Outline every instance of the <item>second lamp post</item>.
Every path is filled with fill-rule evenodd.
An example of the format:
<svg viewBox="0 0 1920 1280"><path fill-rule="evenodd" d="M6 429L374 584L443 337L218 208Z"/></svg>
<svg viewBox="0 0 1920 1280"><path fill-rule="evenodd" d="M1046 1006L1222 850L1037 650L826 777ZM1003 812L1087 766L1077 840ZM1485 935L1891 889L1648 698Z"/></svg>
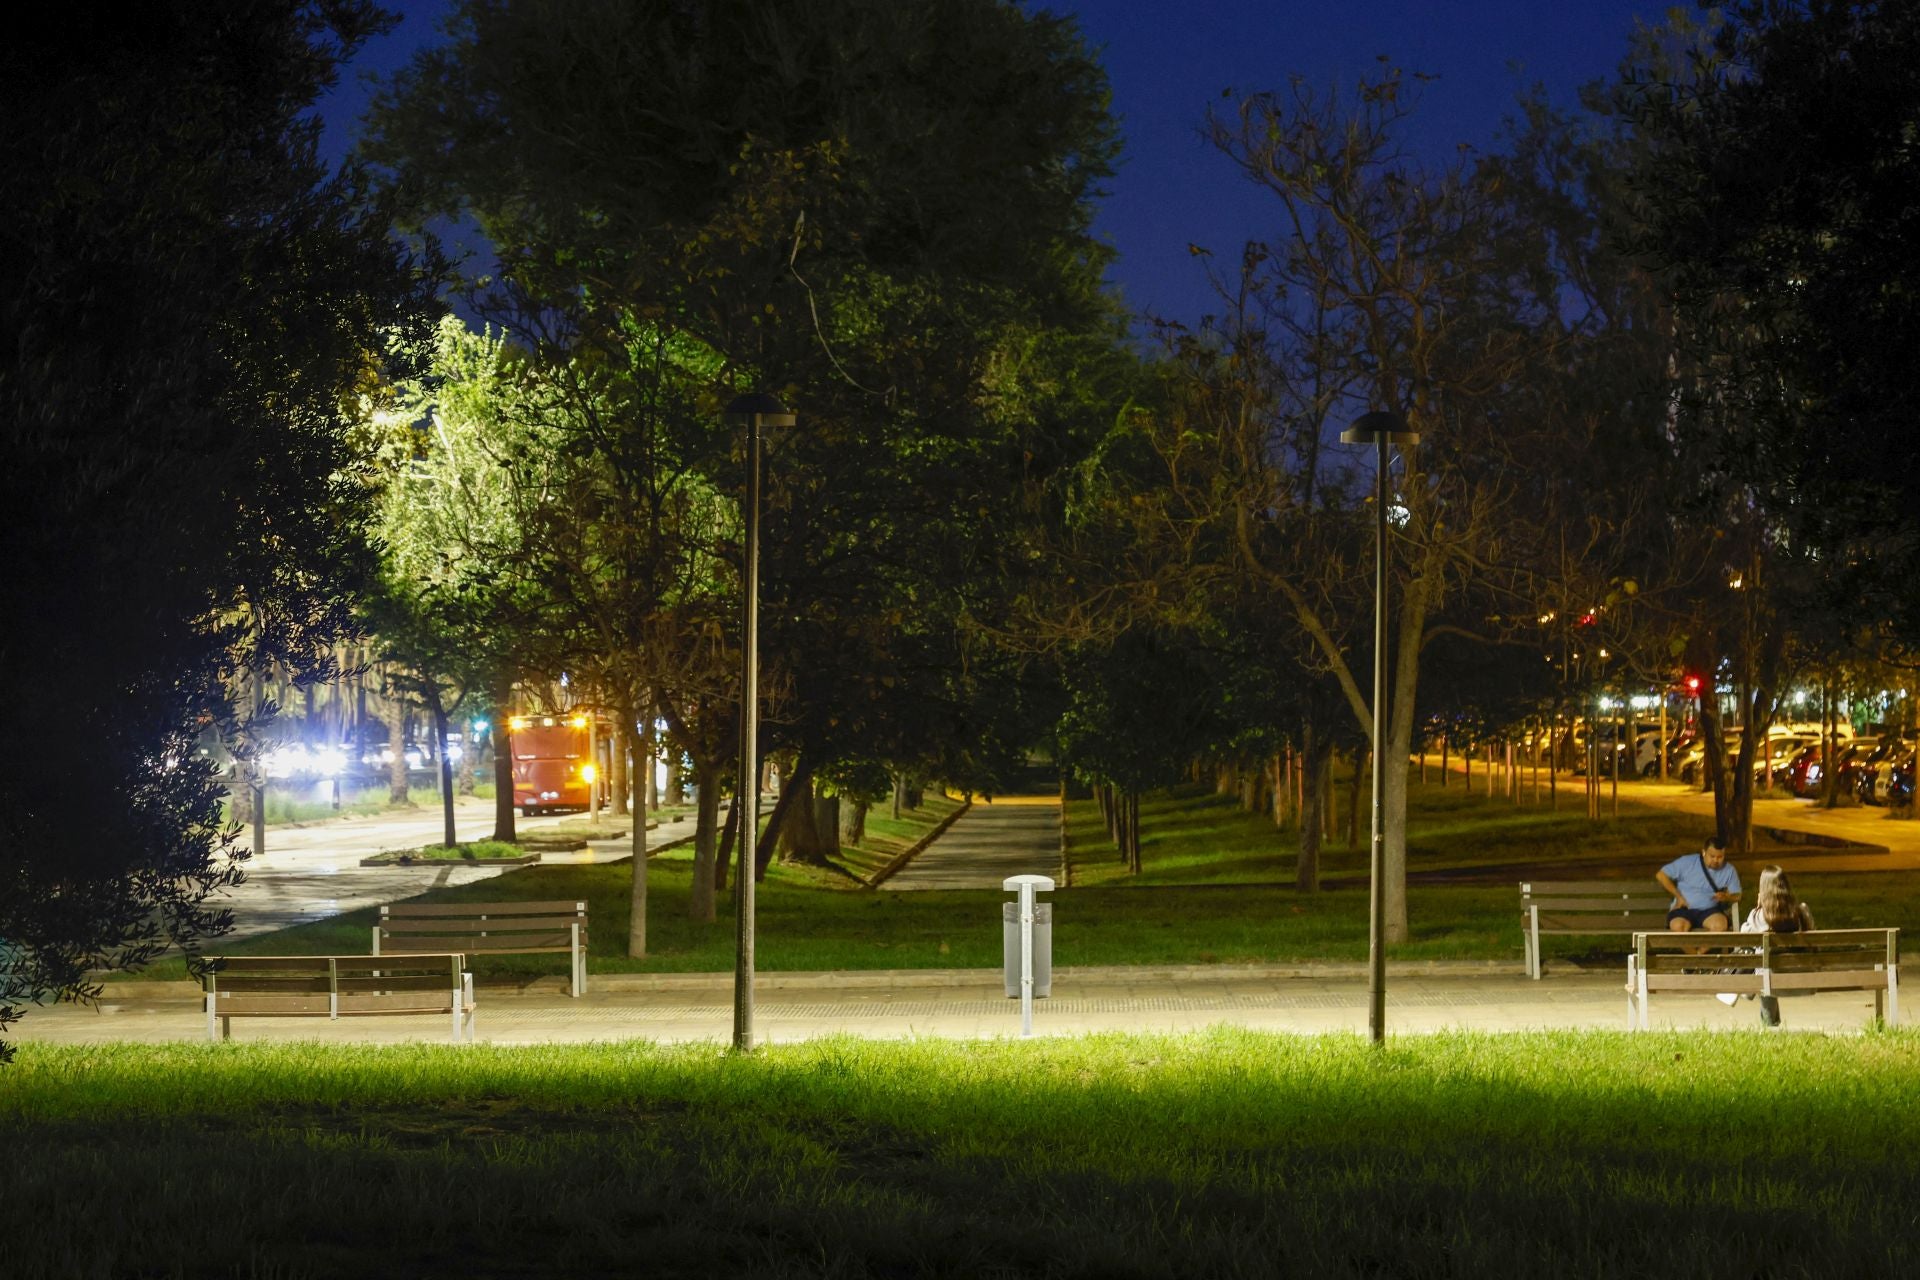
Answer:
<svg viewBox="0 0 1920 1280"><path fill-rule="evenodd" d="M742 1053L754 1047L755 870L758 823L757 673L759 504L762 464L762 428L794 426L795 415L771 395L755 393L739 396L726 407L726 416L743 422L746 432L746 485L744 498L742 667L739 782L735 803L741 806L738 839L739 861L735 883L736 943L733 1046Z"/></svg>
<svg viewBox="0 0 1920 1280"><path fill-rule="evenodd" d="M1419 437L1398 414L1377 411L1365 414L1340 436L1343 442L1376 445L1376 601L1374 639L1374 681L1372 711L1372 770L1369 935L1369 1034L1374 1042L1383 1041L1385 1028L1385 965L1384 942L1385 868L1385 771L1387 740L1386 649L1388 498L1389 445L1417 443Z"/></svg>

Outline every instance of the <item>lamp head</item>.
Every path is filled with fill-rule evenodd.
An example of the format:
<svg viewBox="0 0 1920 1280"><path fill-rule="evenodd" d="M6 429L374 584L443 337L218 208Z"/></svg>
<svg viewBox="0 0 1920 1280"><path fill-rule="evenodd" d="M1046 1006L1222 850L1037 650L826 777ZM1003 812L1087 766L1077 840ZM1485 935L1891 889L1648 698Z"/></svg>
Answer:
<svg viewBox="0 0 1920 1280"><path fill-rule="evenodd" d="M728 418L757 419L760 426L775 427L793 427L796 422L796 415L773 396L763 393L747 393L737 397L726 406L724 413Z"/></svg>
<svg viewBox="0 0 1920 1280"><path fill-rule="evenodd" d="M1371 411L1356 420L1340 437L1342 443L1359 444L1376 444L1384 439L1387 443L1403 445L1417 443L1420 437L1418 432L1413 431L1400 415L1385 411Z"/></svg>

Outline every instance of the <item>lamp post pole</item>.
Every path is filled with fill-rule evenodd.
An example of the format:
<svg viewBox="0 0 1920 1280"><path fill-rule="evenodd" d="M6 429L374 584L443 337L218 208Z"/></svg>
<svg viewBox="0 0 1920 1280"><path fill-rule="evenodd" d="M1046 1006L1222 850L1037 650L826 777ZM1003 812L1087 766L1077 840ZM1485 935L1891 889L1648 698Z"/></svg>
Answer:
<svg viewBox="0 0 1920 1280"><path fill-rule="evenodd" d="M1376 549L1373 701L1372 706L1372 762L1369 932L1369 1036L1374 1043L1383 1042L1385 1032L1385 963L1384 940L1385 885L1385 762L1388 730L1387 707L1387 638L1388 488L1389 446L1393 443L1417 443L1418 437L1397 414L1370 411L1341 436L1343 442L1373 444L1376 448Z"/></svg>
<svg viewBox="0 0 1920 1280"><path fill-rule="evenodd" d="M733 1045L736 1051L745 1052L754 1048L755 896L756 849L758 830L758 711L757 688L759 505L762 464L762 427L794 425L795 416L770 395L752 394L738 397L727 406L727 416L743 419L746 433L746 483L743 504L743 616L739 783L735 803L740 806L738 846L739 861L735 884L736 942Z"/></svg>

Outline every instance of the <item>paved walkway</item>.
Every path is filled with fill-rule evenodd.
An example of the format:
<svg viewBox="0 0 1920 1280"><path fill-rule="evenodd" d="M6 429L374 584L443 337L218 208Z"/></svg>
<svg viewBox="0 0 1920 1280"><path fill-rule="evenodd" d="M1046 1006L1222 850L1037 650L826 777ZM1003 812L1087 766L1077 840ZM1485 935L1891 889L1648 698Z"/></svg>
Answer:
<svg viewBox="0 0 1920 1280"><path fill-rule="evenodd" d="M1790 870L1825 871L1920 871L1920 819L1892 819L1885 808L1853 804L1824 810L1815 801L1793 798L1784 791L1756 791L1753 818L1755 828L1770 830L1788 841L1801 837L1844 841L1861 847L1857 852L1810 847L1804 858L1787 849L1770 849L1765 856ZM1678 782L1621 778L1618 784L1619 800L1698 815L1703 835L1711 831L1714 810L1712 794ZM1583 803L1584 779L1564 773L1557 779L1558 808L1576 813ZM1536 805L1532 771L1522 771L1522 807ZM1486 781L1484 763L1476 761L1471 782L1476 795L1484 793ZM1601 779L1602 814L1610 812L1614 785L1611 779ZM1433 786L1438 784L1439 757L1430 754L1426 760ZM1450 765L1450 785L1460 785L1462 769L1456 758ZM1542 771L1537 804L1546 805L1550 794Z"/></svg>
<svg viewBox="0 0 1920 1280"><path fill-rule="evenodd" d="M243 938L334 915L412 897L434 888L465 884L502 874L504 869L456 863L434 865L361 867L361 859L386 850L413 848L440 840L443 830L441 812L436 808L413 813L338 818L297 826L269 827L265 856L245 863L246 881L220 898L234 910L235 926L228 938ZM455 801L456 831L463 842L489 838L494 824L493 801L465 798ZM543 854L544 865L620 861L632 856L630 836L591 843L586 851ZM692 837L691 819L671 819L649 830L650 850ZM517 831L535 831L580 818L573 814L516 819ZM626 818L609 818L618 825Z"/></svg>
<svg viewBox="0 0 1920 1280"><path fill-rule="evenodd" d="M1362 966L1268 967L1169 967L1057 969L1051 999L1035 1002L1035 1032L1041 1036L1102 1032L1176 1032L1223 1024L1279 1033L1366 1033L1366 980ZM760 975L756 991L757 1031L761 1042L788 1042L839 1034L882 1039L917 1037L994 1038L1018 1036L1019 1002L1005 998L997 969ZM477 1035L483 1041L504 1045L621 1040L728 1042L731 1036L730 974L594 975L585 998L567 998L558 976L521 987L482 985L477 994ZM1623 975L1552 966L1542 981L1525 979L1517 965L1439 962L1391 966L1388 985L1389 1033L1627 1028ZM205 1038L204 1015L192 983L113 984L97 1011L67 1006L31 1012L11 1033L20 1040L65 1043L190 1041ZM235 1039L373 1043L446 1040L445 1018L235 1019ZM1653 1002L1655 1027L1759 1032L1757 1006L1747 1001L1729 1009L1710 997L1675 997ZM1788 1030L1857 1033L1872 1020L1871 996L1836 994L1795 998L1784 1005Z"/></svg>
<svg viewBox="0 0 1920 1280"><path fill-rule="evenodd" d="M1020 874L1038 874L1058 878L1060 871L1060 809L1057 797L1029 796L1002 796L992 801L976 800L973 806L904 868L881 884L883 890L909 891L939 889L999 889L1007 877Z"/></svg>

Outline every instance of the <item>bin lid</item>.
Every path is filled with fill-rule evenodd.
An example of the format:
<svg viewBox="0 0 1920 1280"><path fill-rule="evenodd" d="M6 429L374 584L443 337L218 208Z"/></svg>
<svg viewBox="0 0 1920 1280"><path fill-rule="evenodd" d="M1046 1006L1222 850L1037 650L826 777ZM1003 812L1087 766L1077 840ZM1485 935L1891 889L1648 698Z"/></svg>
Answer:
<svg viewBox="0 0 1920 1280"><path fill-rule="evenodd" d="M1030 874L1008 877L1003 882L1003 890L1013 892L1025 886L1032 886L1036 892L1054 891L1055 883L1052 878L1041 875Z"/></svg>

